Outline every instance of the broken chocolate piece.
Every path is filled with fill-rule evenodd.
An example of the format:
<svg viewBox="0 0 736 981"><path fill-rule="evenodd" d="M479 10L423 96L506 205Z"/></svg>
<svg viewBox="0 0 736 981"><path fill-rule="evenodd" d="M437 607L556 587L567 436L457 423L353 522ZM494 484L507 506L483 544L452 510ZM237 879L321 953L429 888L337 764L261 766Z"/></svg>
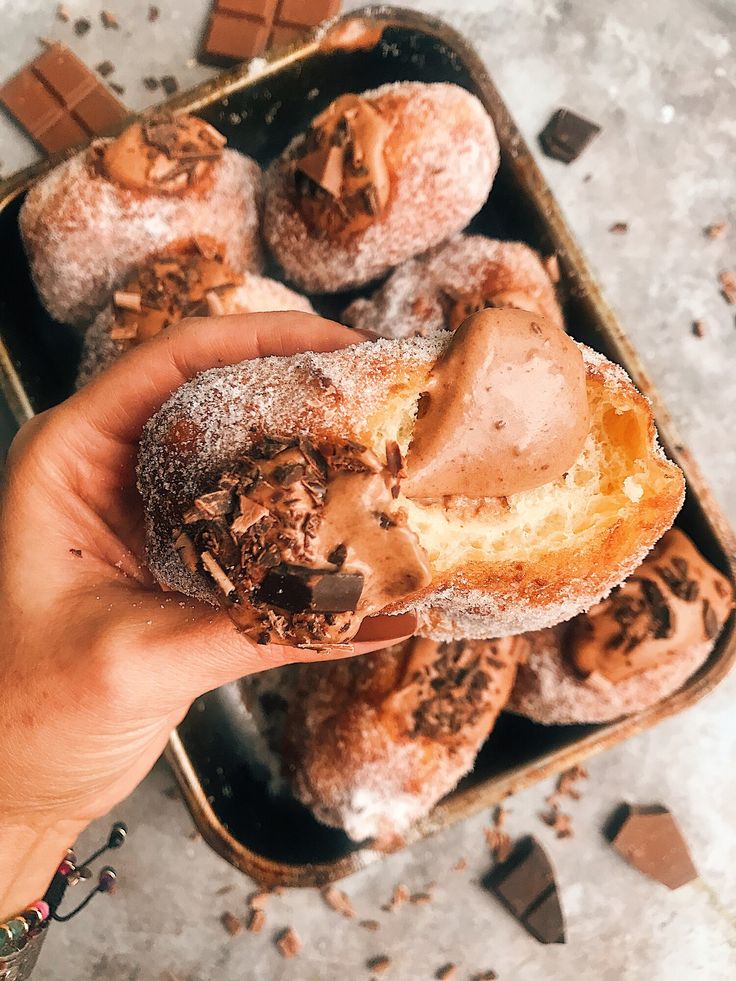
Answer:
<svg viewBox="0 0 736 981"><path fill-rule="evenodd" d="M286 959L292 958L298 954L301 948L301 941L298 935L292 927L288 927L279 934L276 940L276 945L282 956Z"/></svg>
<svg viewBox="0 0 736 981"><path fill-rule="evenodd" d="M569 110L561 108L555 112L539 135L539 141L545 153L552 158L567 164L572 162L579 157L582 152L600 131L601 127Z"/></svg>
<svg viewBox="0 0 736 981"><path fill-rule="evenodd" d="M0 102L45 152L51 154L85 142L91 136L105 135L128 115L128 111L99 80L96 75L63 44L53 43L41 54L0 87Z"/></svg>
<svg viewBox="0 0 736 981"><path fill-rule="evenodd" d="M364 578L361 573L346 573L312 569L304 567L282 565L268 572L261 585L257 600L294 612L312 611L319 612L346 612L355 610L363 590Z"/></svg>
<svg viewBox="0 0 736 981"><path fill-rule="evenodd" d="M618 808L609 824L607 834L613 846L626 861L644 874L658 881L673 890L697 878L698 873L693 863L685 840L671 812L663 805L644 806L624 804Z"/></svg>
<svg viewBox="0 0 736 981"><path fill-rule="evenodd" d="M546 853L538 841L531 836L527 836L519 842L507 860L493 869L484 880L483 884L498 896L507 908L532 936L542 943L565 943L564 922L553 868Z"/></svg>
<svg viewBox="0 0 736 981"><path fill-rule="evenodd" d="M272 45L287 45L325 19L335 16L340 10L340 0L282 0L278 3L274 0L214 0L199 58L202 62L224 65L261 55Z"/></svg>

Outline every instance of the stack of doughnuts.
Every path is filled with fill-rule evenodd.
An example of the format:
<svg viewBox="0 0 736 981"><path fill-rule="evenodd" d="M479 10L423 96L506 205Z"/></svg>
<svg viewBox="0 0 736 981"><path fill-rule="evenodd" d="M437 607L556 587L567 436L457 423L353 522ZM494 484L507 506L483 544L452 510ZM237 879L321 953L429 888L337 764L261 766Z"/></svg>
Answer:
<svg viewBox="0 0 736 981"><path fill-rule="evenodd" d="M392 845L468 772L503 709L547 725L607 722L647 709L682 686L705 663L735 603L730 582L699 554L687 535L672 528L627 581L602 602L567 624L500 640L439 642L416 638L376 654L323 664L299 665L262 674L241 682L243 697L265 739L275 788L285 785L325 823L342 829L356 841L372 838L376 847Z"/></svg>
<svg viewBox="0 0 736 981"><path fill-rule="evenodd" d="M115 139L100 140L58 167L30 191L21 210L20 227L39 296L53 318L85 329L79 385L167 327L194 316L205 331L208 316L272 310L315 311L328 293L333 310L346 290L362 291L344 309L344 323L382 337L335 352L262 359L205 371L175 392L148 424L141 440L137 477L145 511L148 564L158 583L228 611L235 628L258 644L294 645L315 655L327 648L347 654L365 616L415 612L418 636L390 650L356 659L290 667L243 682L243 692L282 777L317 817L355 837L388 840L423 815L466 774L503 708L547 724L601 721L641 709L675 689L705 660L733 604L730 585L676 530L647 558L682 506L684 478L658 446L651 408L622 370L567 335L554 284L539 256L524 242L501 242L464 231L491 193L500 155L493 124L477 98L457 85L399 82L371 91L344 94L325 107L264 171L197 117L165 114L139 119Z"/></svg>

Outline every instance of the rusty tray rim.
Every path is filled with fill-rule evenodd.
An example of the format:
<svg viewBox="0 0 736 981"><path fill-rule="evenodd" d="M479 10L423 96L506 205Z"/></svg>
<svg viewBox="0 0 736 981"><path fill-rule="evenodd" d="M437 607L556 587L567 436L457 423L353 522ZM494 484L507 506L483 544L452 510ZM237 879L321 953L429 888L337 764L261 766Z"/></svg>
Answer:
<svg viewBox="0 0 736 981"><path fill-rule="evenodd" d="M726 557L730 579L736 583L736 535L693 458L680 439L673 422L631 343L604 297L545 180L478 54L464 36L438 17L403 8L384 5L370 5L333 19L310 33L306 40L268 54L259 68L247 63L218 75L139 114L134 113L118 127L122 129L134 115L143 116L163 107L180 113L199 110L319 52L333 27L351 22L379 22L383 25L414 29L438 38L456 54L471 78L478 95L493 118L503 152L524 161L524 173L517 175L538 211L544 214L568 281L585 292L617 360L651 402L660 438L685 474L687 485L701 506ZM225 827L214 812L177 730L172 731L165 753L198 829L215 852L240 870L266 885L313 886L335 881L474 814L543 779L553 776L695 704L721 682L736 662L736 623L733 616L719 639L717 650L703 667L677 692L645 711L593 731L565 747L556 749L503 775L451 793L389 849L379 850L366 847L332 862L294 865L273 861L244 846ZM0 386L17 421L21 424L33 416L33 408L0 333ZM0 210L65 158L79 151L79 147L32 165L0 183Z"/></svg>

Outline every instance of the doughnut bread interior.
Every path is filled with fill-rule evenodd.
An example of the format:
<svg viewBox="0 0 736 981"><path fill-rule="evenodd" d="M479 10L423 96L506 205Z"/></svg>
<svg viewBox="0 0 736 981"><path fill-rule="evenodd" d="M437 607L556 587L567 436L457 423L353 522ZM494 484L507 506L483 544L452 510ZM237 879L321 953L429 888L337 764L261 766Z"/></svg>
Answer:
<svg viewBox="0 0 736 981"><path fill-rule="evenodd" d="M385 606L386 612L417 611L420 633L438 640L503 636L554 625L590 607L632 572L673 520L683 501L684 483L681 472L659 450L650 406L621 369L582 345L591 426L577 461L558 479L505 498L452 498L425 502L407 498L402 491L385 507L390 521L413 532L428 562L429 578L421 587ZM147 425L140 448L139 485L146 509L149 564L156 577L167 586L214 603L223 603L223 591L194 556L186 563L174 544L185 514L198 496L215 490L219 478L240 462L263 436L282 439L306 438L316 443L353 441L367 448L385 466L395 444L406 455L415 425L419 403L434 363L457 335L442 332L422 338L361 344L337 352L264 359L207 371L177 391ZM304 642L280 622L268 639ZM492 311L527 322L531 316L517 311ZM319 640L335 640L328 630Z"/></svg>

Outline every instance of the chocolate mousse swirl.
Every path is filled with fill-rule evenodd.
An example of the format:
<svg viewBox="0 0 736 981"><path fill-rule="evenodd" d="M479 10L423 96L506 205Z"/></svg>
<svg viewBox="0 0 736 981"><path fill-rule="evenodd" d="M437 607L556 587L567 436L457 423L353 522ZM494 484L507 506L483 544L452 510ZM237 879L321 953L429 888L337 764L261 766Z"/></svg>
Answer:
<svg viewBox="0 0 736 981"><path fill-rule="evenodd" d="M92 149L92 164L94 169L111 181L131 190L161 194L179 193L201 183L210 174L213 164L220 159L226 138L204 121L190 116L174 116L164 114L137 121L115 139L106 143L95 144Z"/></svg>
<svg viewBox="0 0 736 981"><path fill-rule="evenodd" d="M306 646L339 643L352 637L363 617L378 611L430 582L428 560L390 494L390 475L371 452L353 442L313 445L305 440L263 439L234 467L224 472L210 490L196 498L174 534L174 545L188 571L202 573L214 583L235 624L261 644L293 642Z"/></svg>
<svg viewBox="0 0 736 981"><path fill-rule="evenodd" d="M321 114L314 119L293 161L294 185L301 214L312 231L330 236L348 236L369 226L384 212L390 196L390 178L384 149L391 128L370 102L356 95L346 95L338 98Z"/></svg>
<svg viewBox="0 0 736 981"><path fill-rule="evenodd" d="M695 645L712 642L719 632L733 607L733 594L728 580L699 554L690 540L678 529L671 529L663 538L630 579L614 591L609 598L576 619L570 637L570 657L577 672L585 677L597 671L615 684L667 662L668 658Z"/></svg>
<svg viewBox="0 0 736 981"><path fill-rule="evenodd" d="M230 268L224 260L220 247L209 238L198 238L155 255L137 269L113 296L113 320L110 327L110 336L123 351L190 316L214 316L222 312L222 294L242 283L242 278Z"/></svg>

